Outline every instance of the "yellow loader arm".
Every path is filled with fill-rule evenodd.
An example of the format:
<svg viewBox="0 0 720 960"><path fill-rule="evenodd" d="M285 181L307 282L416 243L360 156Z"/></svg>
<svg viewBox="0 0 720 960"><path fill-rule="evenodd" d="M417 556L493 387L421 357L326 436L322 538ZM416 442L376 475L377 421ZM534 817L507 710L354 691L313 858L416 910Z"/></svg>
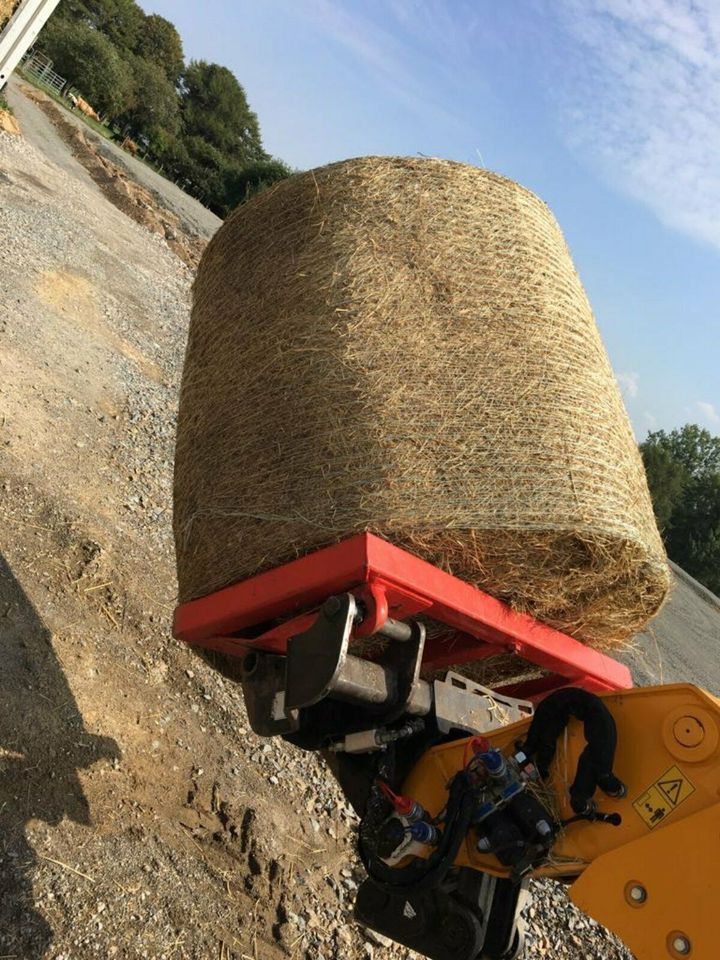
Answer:
<svg viewBox="0 0 720 960"><path fill-rule="evenodd" d="M715 960L719 955L716 912L720 897L720 701L692 685L682 684L611 693L601 697L616 722L618 738L614 770L629 790L623 799L612 799L596 792L599 812L621 815L620 826L584 821L568 824L557 836L547 862L533 870L533 874L570 882L569 895L582 910L620 936L639 960L692 957L698 960ZM433 747L420 759L404 782L403 793L414 798L433 816L439 815L447 801L449 780L466 765L467 739ZM573 719L559 741L544 800L559 821L573 817L567 793L586 743L581 723ZM470 829L454 863L500 878L511 875L493 854L478 852L475 832ZM492 747L506 752L527 735L528 719L486 734Z"/></svg>

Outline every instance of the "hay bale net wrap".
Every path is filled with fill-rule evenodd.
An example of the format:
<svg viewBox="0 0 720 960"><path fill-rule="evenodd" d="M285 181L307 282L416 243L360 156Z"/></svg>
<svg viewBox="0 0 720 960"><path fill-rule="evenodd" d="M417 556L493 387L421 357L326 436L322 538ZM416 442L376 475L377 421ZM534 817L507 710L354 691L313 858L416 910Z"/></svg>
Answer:
<svg viewBox="0 0 720 960"><path fill-rule="evenodd" d="M559 228L545 204L513 182L478 168L441 160L370 157L338 163L288 179L235 211L207 247L194 285L194 304L181 393L175 473L175 531L181 601L201 595L359 531L370 530L590 643L622 639L638 629L657 611L669 586L667 567L632 430L588 303Z"/></svg>

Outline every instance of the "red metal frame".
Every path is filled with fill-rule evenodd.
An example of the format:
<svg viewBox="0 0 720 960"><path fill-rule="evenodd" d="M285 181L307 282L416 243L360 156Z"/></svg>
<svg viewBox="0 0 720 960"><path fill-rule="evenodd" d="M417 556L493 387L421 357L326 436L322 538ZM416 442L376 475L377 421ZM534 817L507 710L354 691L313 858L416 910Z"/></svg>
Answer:
<svg viewBox="0 0 720 960"><path fill-rule="evenodd" d="M510 652L551 674L541 679L513 685L512 694L538 699L561 686L572 684L596 693L632 687L629 668L566 635L525 615L414 555L366 532L178 607L174 619L174 635L188 644L240 656L250 648L283 652L288 638L313 622L315 609L329 596L349 590L364 600L369 615L354 636L372 634L387 618L404 619L421 613L447 626L447 634L427 640L423 665L436 669Z"/></svg>

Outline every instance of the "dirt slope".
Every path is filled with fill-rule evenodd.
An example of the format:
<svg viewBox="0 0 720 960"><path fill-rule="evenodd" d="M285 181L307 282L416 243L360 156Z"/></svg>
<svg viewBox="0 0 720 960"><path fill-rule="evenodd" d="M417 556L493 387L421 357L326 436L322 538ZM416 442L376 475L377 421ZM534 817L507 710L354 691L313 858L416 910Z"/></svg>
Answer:
<svg viewBox="0 0 720 960"><path fill-rule="evenodd" d="M672 563L673 585L669 599L661 612L644 633L638 636L622 658L631 669L635 683L643 686L667 683L690 682L702 687L716 696L720 696L720 600L676 565Z"/></svg>
<svg viewBox="0 0 720 960"><path fill-rule="evenodd" d="M119 958L270 960L282 957L326 958L403 957L408 953L367 941L347 919L360 873L351 856L355 818L317 761L281 744L262 742L249 731L240 693L169 637L175 590L170 524L172 446L178 382L186 334L191 273L164 243L115 208L67 153L60 167L26 141L0 135L0 664L0 956L17 960ZM544 886L531 910L528 957L627 957L605 932L570 908L561 890ZM41 145L53 132L43 127Z"/></svg>
<svg viewBox="0 0 720 960"><path fill-rule="evenodd" d="M0 278L0 474L0 523L3 557L0 608L0 948L2 957L145 957L288 956L283 945L312 946L317 956L331 956L343 904L327 877L338 887L342 878L350 813L322 778L317 764L264 746L249 733L240 695L168 637L175 590L169 522L173 420L186 325L190 273L161 241L111 206L95 187L70 178L20 140L0 140L0 237L4 253ZM304 939L286 917L296 913L309 931ZM278 803L280 789L291 803Z"/></svg>
<svg viewBox="0 0 720 960"><path fill-rule="evenodd" d="M160 204L170 209L181 220L184 229L208 240L219 227L222 220L195 199L182 191L176 184L164 178L140 159L132 156L120 148L118 144L107 140L94 133L77 113L65 109L64 116L68 124L83 133L106 159L119 166L140 185L154 194ZM3 92L26 129L26 136L33 136L32 142L46 153L50 151L51 158L72 173L72 164L67 164L68 152L57 148L57 143L46 126L42 124L42 116L19 90L23 82L12 76Z"/></svg>

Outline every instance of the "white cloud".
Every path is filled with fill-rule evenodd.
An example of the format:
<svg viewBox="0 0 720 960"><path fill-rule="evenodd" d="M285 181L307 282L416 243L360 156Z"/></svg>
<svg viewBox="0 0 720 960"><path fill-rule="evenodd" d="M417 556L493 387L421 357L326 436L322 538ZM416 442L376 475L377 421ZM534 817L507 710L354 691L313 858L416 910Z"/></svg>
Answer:
<svg viewBox="0 0 720 960"><path fill-rule="evenodd" d="M618 373L617 378L619 383L624 397L629 398L633 398L637 396L639 392L639 373L632 371L628 372Z"/></svg>
<svg viewBox="0 0 720 960"><path fill-rule="evenodd" d="M664 223L720 248L720 50L720 3L716 0L563 0L561 18L580 49L574 68L565 73L565 130L567 138L624 190L647 204Z"/></svg>
<svg viewBox="0 0 720 960"><path fill-rule="evenodd" d="M705 401L697 401L695 405L697 410L701 415L707 424L714 426L720 425L720 414L712 403Z"/></svg>

